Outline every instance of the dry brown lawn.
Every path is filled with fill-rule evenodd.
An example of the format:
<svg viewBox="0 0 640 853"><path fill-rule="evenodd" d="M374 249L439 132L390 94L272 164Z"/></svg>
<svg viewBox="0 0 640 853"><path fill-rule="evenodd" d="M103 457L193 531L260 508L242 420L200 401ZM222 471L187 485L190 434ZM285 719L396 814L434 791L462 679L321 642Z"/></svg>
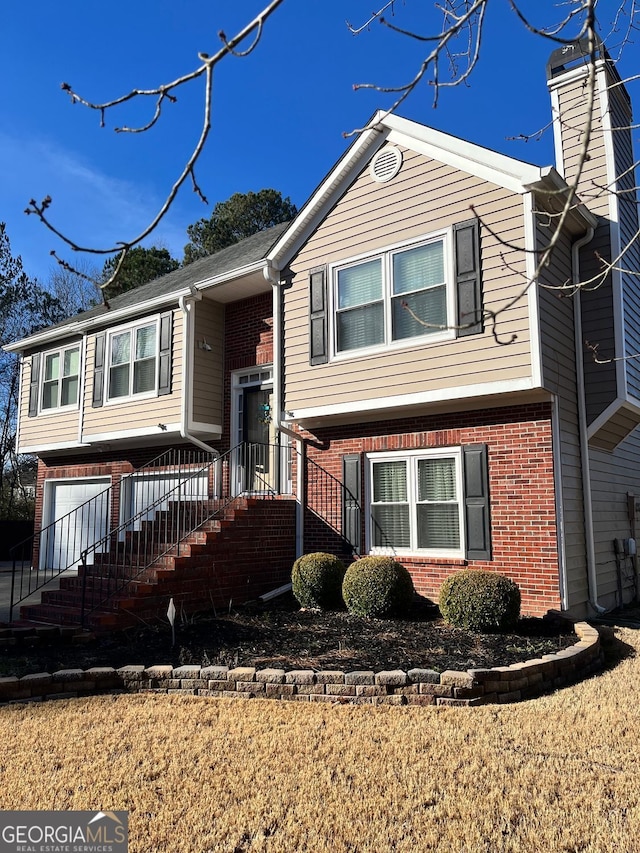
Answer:
<svg viewBox="0 0 640 853"><path fill-rule="evenodd" d="M446 853L572 851L631 853L640 850L640 655L628 658L597 678L545 698L513 706L488 706L472 709L352 706L150 695L98 697L0 708L0 809L128 809L131 851L231 851L363 851L442 851ZM640 653L640 632L622 630L619 638Z"/></svg>

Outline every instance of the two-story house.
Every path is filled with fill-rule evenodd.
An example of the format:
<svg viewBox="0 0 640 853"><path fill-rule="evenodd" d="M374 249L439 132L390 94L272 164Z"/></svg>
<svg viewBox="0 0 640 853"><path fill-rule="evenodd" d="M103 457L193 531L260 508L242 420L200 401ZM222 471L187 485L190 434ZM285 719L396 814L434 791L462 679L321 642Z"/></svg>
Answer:
<svg viewBox="0 0 640 853"><path fill-rule="evenodd" d="M291 223L260 234L9 347L23 358L18 449L38 455L37 527L33 564L43 576L83 562L88 565L24 616L72 621L83 585L85 613L158 613L171 595L189 609L246 598L286 582L294 555L311 550L393 554L410 569L417 591L434 599L445 576L465 566L504 572L519 584L526 614L561 608L577 615L602 611L635 596L636 496L640 496L640 363L630 355L640 352L640 258L628 95L603 47L597 61L595 111L588 159L580 172L587 70L580 45L554 52L548 66L557 154L557 167L536 167L394 115L376 114ZM572 286L598 276L604 259L613 259L612 269L597 288ZM565 215L558 216L578 176L578 195Z"/></svg>

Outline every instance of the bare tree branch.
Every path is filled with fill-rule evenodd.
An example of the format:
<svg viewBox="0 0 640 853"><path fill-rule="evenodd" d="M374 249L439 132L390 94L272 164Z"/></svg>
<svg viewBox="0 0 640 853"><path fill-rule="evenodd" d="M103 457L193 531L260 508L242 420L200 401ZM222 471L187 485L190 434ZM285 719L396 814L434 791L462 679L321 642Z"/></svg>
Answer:
<svg viewBox="0 0 640 853"><path fill-rule="evenodd" d="M211 127L213 76L215 66L227 55L245 56L255 49L260 39L264 24L285 0L273 0L250 22L230 40L223 32L218 33L224 45L212 56L200 53L201 65L193 71L154 89L145 90L135 89L123 96L102 104L95 104L77 95L69 84L63 84L62 89L69 93L73 102L100 111L103 126L105 111L137 98L153 97L157 98L154 116L148 124L137 129L119 128L120 132L140 132L154 125L160 116L163 100L176 101L172 91L203 76L205 80L204 109L202 126L199 137L179 176L171 188L164 202L150 223L135 237L106 248L81 245L54 226L46 212L53 200L48 196L38 205L32 198L25 212L36 215L45 226L74 251L102 255L120 253L116 270L110 279L100 285L103 290L114 282L130 249L145 239L153 231L168 212L179 190L187 179L191 178L194 190L202 200L206 200L195 179L195 166L205 146ZM236 48L255 30L256 36L248 49L238 54Z"/></svg>

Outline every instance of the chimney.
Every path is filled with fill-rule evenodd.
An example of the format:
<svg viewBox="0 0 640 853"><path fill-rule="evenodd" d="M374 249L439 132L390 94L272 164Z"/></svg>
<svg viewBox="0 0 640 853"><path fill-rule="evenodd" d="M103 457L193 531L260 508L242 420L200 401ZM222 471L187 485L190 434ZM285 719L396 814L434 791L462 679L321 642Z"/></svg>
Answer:
<svg viewBox="0 0 640 853"><path fill-rule="evenodd" d="M580 251L580 281L589 282L580 293L584 339L597 345L600 357L618 359L607 365L596 364L589 349L584 354L586 396L590 443L611 451L640 421L640 359L626 358L640 351L640 243L638 236L638 209L631 128L633 123L630 97L602 41L596 37L593 54L593 69L587 38L564 46L551 53L547 68L547 80L551 96L557 169L570 185L575 182L577 195L599 220L593 240ZM585 159L584 150L591 104L591 130ZM613 269L603 278L603 262L613 261Z"/></svg>

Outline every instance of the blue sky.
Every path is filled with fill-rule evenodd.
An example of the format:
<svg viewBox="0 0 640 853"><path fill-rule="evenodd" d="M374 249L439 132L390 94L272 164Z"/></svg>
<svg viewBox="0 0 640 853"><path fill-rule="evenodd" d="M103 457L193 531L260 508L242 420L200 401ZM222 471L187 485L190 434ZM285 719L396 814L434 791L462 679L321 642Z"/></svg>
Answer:
<svg viewBox="0 0 640 853"><path fill-rule="evenodd" d="M90 101L109 100L134 88L155 87L195 68L199 51L216 52L220 28L231 36L265 5L267 0L112 0L108 3L33 0L29 3L5 3L0 14L2 95L0 133L0 221L5 221L14 254L21 254L26 271L45 282L52 267L50 249L76 260L34 217L22 213L30 198L52 197L51 219L75 240L100 247L133 237L152 218L182 167L200 129L203 90L199 82L178 93L179 100L151 132L143 135L115 134L112 127L125 123L145 123L151 115L151 103L106 115L107 128L100 128L98 114L71 103L59 86L65 80ZM349 144L342 134L362 125L376 108L388 108L393 98L378 92L353 90L353 83L403 84L415 74L425 47L375 24L356 38L346 29L345 18L355 25L365 22L376 5L375 0L287 0L267 24L260 46L246 59L228 57L216 68L212 137L196 173L210 206L205 208L187 185L171 212L145 245L160 244L181 260L187 225L210 213L212 205L234 194L273 186L300 206ZM443 90L437 110L432 108L433 90L423 84L401 107L399 114L538 165L554 162L551 133L538 142L509 141L509 137L534 132L550 120L550 108L545 82L545 63L553 46L524 31L505 0L494 0L489 9L480 63L467 87ZM432 0L396 0L394 23L431 34L439 23ZM559 19L567 8L544 0L523 2L539 24ZM640 32L634 44L628 47L619 67L622 75L637 73ZM618 2L600 0L601 33L606 36Z"/></svg>

